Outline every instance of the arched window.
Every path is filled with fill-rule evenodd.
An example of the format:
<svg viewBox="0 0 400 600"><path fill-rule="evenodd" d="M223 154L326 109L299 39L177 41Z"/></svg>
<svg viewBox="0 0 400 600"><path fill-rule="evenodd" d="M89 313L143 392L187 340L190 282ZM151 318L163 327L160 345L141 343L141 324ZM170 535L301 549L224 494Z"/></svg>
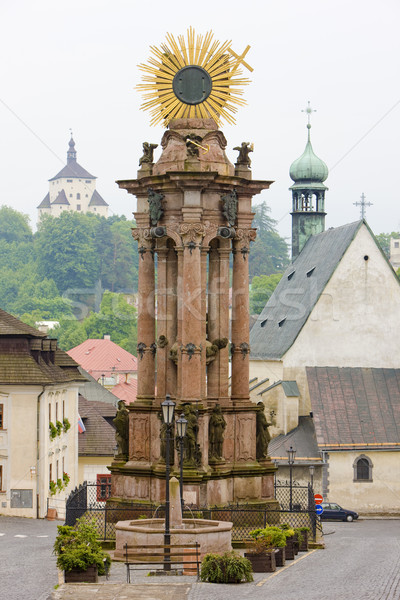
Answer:
<svg viewBox="0 0 400 600"><path fill-rule="evenodd" d="M369 457L365 456L366 455L361 455L355 460L353 464L354 474L354 481L372 481L372 470L373 466L372 462Z"/></svg>

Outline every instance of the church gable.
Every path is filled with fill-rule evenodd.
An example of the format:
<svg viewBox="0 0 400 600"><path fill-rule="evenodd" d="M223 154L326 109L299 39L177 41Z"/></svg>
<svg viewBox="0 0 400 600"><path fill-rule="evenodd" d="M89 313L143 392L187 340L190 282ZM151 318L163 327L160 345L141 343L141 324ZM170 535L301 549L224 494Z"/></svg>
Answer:
<svg viewBox="0 0 400 600"><path fill-rule="evenodd" d="M321 292L298 336L285 355L285 367L314 366L362 367L399 367L400 337L396 326L400 305L400 287L398 279L387 260L384 256L368 226L364 223L359 229L354 239L349 245L333 274Z"/></svg>

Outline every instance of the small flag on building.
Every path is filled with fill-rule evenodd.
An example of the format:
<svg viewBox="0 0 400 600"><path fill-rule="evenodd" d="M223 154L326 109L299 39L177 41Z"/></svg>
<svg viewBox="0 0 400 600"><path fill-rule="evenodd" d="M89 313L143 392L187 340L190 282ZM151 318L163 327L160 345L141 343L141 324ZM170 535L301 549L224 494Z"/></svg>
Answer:
<svg viewBox="0 0 400 600"><path fill-rule="evenodd" d="M87 430L86 429L84 425L83 421L81 417L78 412L78 431L79 433L83 433Z"/></svg>

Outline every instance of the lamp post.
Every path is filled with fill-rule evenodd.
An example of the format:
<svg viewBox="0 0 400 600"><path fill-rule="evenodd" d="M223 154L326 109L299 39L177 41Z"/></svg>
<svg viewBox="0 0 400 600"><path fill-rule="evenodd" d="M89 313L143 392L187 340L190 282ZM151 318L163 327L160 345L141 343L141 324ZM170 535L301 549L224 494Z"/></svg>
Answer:
<svg viewBox="0 0 400 600"><path fill-rule="evenodd" d="M170 543L170 500L169 489L170 467L170 436L171 428L174 418L175 403L171 399L168 393L165 400L161 405L164 424L166 425L166 450L165 454L166 468L166 480L165 503L165 522L164 545L169 547ZM164 548L164 571L171 571L170 557L169 555L170 551L169 548Z"/></svg>
<svg viewBox="0 0 400 600"><path fill-rule="evenodd" d="M179 418L176 422L177 430L177 436L179 440L180 456L180 489L181 505L182 519L183 517L184 506L183 491L183 470L184 438L186 434L188 421L185 418L184 414L182 413Z"/></svg>
<svg viewBox="0 0 400 600"><path fill-rule="evenodd" d="M289 468L290 484L290 494L289 509L291 513L292 511L292 486L293 482L292 475L292 470L295 458L296 450L295 451L291 445L288 451L287 449L288 459Z"/></svg>
<svg viewBox="0 0 400 600"><path fill-rule="evenodd" d="M314 475L315 467L314 465L310 465L309 467L310 477L310 481L311 489L313 490L314 479Z"/></svg>

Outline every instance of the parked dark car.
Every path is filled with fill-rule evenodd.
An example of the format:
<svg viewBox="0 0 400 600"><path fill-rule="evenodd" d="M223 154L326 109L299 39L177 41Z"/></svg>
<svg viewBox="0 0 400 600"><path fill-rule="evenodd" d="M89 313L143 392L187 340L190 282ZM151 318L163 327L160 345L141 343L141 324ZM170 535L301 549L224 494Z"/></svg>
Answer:
<svg viewBox="0 0 400 600"><path fill-rule="evenodd" d="M354 511L348 510L343 508L335 503L322 502L323 513L320 516L321 520L326 520L330 519L346 521L350 522L354 520L358 519L359 515Z"/></svg>

